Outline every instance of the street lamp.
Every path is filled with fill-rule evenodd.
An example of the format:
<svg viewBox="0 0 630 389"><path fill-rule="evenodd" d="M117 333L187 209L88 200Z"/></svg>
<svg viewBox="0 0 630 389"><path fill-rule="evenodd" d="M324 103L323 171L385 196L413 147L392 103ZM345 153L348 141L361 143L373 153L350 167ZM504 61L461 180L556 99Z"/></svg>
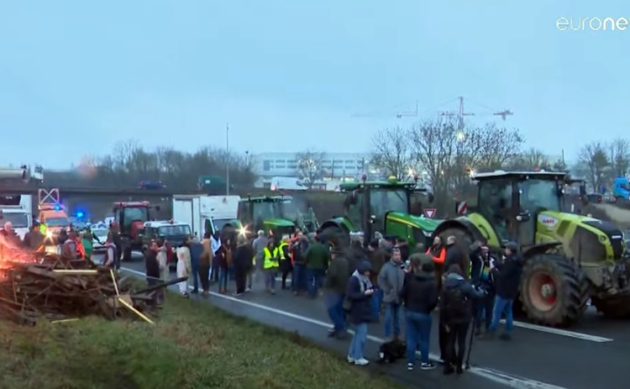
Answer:
<svg viewBox="0 0 630 389"><path fill-rule="evenodd" d="M463 142L465 139L465 135L463 131L458 131L456 135L456 137L459 142Z"/></svg>

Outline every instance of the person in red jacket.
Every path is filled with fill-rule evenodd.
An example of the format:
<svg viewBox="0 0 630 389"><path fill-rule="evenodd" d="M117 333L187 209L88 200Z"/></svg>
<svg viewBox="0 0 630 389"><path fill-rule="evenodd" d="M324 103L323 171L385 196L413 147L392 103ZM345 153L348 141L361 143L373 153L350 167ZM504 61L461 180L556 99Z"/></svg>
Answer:
<svg viewBox="0 0 630 389"><path fill-rule="evenodd" d="M446 249L443 244L442 240L440 236L436 236L433 241L432 245L426 252L427 255L431 256L431 257L436 265L443 265L445 260L446 254Z"/></svg>

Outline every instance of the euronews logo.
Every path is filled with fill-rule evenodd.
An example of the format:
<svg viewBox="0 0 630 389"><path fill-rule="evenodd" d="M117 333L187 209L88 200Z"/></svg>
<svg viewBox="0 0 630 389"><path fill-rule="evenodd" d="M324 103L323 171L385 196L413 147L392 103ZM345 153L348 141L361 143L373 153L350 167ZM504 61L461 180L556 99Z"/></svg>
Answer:
<svg viewBox="0 0 630 389"><path fill-rule="evenodd" d="M596 17L587 17L573 18L561 17L557 19L556 24L557 29L561 31L590 31L625 31L630 25L630 18L622 17L615 18L609 17L604 18Z"/></svg>

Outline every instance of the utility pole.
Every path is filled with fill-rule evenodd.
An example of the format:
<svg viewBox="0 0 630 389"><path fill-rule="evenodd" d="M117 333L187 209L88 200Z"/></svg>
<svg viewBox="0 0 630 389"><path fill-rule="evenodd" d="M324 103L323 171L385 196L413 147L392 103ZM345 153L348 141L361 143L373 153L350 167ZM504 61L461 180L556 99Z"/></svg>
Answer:
<svg viewBox="0 0 630 389"><path fill-rule="evenodd" d="M230 160L229 139L229 123L226 123L226 196L229 195L230 179Z"/></svg>

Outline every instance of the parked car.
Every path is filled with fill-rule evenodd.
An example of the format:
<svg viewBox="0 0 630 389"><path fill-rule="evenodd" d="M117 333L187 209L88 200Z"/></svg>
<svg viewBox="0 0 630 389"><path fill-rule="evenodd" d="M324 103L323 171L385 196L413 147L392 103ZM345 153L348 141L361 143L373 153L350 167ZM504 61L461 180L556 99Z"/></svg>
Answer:
<svg viewBox="0 0 630 389"><path fill-rule="evenodd" d="M98 228L92 230L93 235L99 239L102 243L99 243L95 238L93 241L93 252L95 253L99 252L100 253L104 252L106 250L105 245L105 241L106 243L108 233L108 229L102 228Z"/></svg>

